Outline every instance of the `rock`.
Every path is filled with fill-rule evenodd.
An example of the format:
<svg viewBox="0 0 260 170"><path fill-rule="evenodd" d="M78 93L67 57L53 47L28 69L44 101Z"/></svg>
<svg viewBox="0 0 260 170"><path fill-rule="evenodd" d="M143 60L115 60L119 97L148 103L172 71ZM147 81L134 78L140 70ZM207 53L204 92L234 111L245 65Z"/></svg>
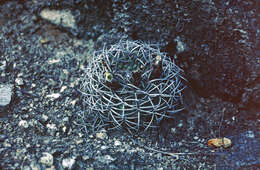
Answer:
<svg viewBox="0 0 260 170"><path fill-rule="evenodd" d="M3 142L7 137L5 134L0 134L0 142Z"/></svg>
<svg viewBox="0 0 260 170"><path fill-rule="evenodd" d="M59 98L61 94L59 93L52 93L54 94L50 94L45 97L50 98L53 100Z"/></svg>
<svg viewBox="0 0 260 170"><path fill-rule="evenodd" d="M24 85L24 82L22 78L16 78L15 81L16 85L20 86Z"/></svg>
<svg viewBox="0 0 260 170"><path fill-rule="evenodd" d="M115 146L121 146L123 144L118 140L117 139L114 143Z"/></svg>
<svg viewBox="0 0 260 170"><path fill-rule="evenodd" d="M106 131L105 130L101 130L101 131L96 133L96 138L103 140L107 138L108 137Z"/></svg>
<svg viewBox="0 0 260 170"><path fill-rule="evenodd" d="M42 18L47 20L53 23L53 24L60 25L64 27L73 28L71 29L76 29L76 25L74 17L71 13L71 11L67 10L60 10L62 11L57 10L43 9L40 13L40 15Z"/></svg>
<svg viewBox="0 0 260 170"><path fill-rule="evenodd" d="M1 93L0 98L0 106L5 106L9 104L11 100L12 94L12 86L10 85L1 85L0 83L0 95Z"/></svg>
<svg viewBox="0 0 260 170"><path fill-rule="evenodd" d="M254 139L255 137L255 135L253 131L250 130L246 132L245 135L246 137Z"/></svg>
<svg viewBox="0 0 260 170"><path fill-rule="evenodd" d="M28 128L29 126L28 122L24 120L21 120L18 124L19 126L24 128Z"/></svg>
<svg viewBox="0 0 260 170"><path fill-rule="evenodd" d="M87 160L91 158L90 157L89 155L83 155L82 158L85 162Z"/></svg>
<svg viewBox="0 0 260 170"><path fill-rule="evenodd" d="M198 140L200 138L198 136L194 136L193 138L194 140Z"/></svg>
<svg viewBox="0 0 260 170"><path fill-rule="evenodd" d="M9 143L8 139L4 141L3 146L8 148L9 147L13 146Z"/></svg>
<svg viewBox="0 0 260 170"><path fill-rule="evenodd" d="M76 160L75 162L75 158L66 158L62 160L62 164L63 168L72 169L75 164Z"/></svg>
<svg viewBox="0 0 260 170"><path fill-rule="evenodd" d="M60 93L62 93L66 90L64 89L67 89L67 86L62 86L60 90Z"/></svg>
<svg viewBox="0 0 260 170"><path fill-rule="evenodd" d="M109 147L104 145L99 148L102 150L104 150L109 149L107 148Z"/></svg>
<svg viewBox="0 0 260 170"><path fill-rule="evenodd" d="M6 60L2 60L4 61L0 61L0 70L3 71L5 70L7 64Z"/></svg>
<svg viewBox="0 0 260 170"><path fill-rule="evenodd" d="M49 123L45 126L49 129L47 129L50 135L54 136L57 130L57 128L55 124L49 124Z"/></svg>
<svg viewBox="0 0 260 170"><path fill-rule="evenodd" d="M48 116L44 114L42 114L41 119L44 123L45 122L48 120Z"/></svg>
<svg viewBox="0 0 260 170"><path fill-rule="evenodd" d="M103 156L97 157L97 160L105 164L108 164L116 160L116 158L114 158L109 155L107 155Z"/></svg>
<svg viewBox="0 0 260 170"><path fill-rule="evenodd" d="M53 158L52 154L51 154L47 152L43 152L42 155L43 156L39 159L39 163L41 163L47 166L49 166L53 165Z"/></svg>

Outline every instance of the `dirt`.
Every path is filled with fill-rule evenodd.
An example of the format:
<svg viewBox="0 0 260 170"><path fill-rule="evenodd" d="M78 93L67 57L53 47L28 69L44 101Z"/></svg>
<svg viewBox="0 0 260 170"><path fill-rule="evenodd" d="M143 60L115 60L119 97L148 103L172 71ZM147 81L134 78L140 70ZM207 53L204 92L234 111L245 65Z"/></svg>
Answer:
<svg viewBox="0 0 260 170"><path fill-rule="evenodd" d="M85 36L74 35L71 30L51 23L39 17L38 12L47 6L58 7L63 6L68 7L53 0L53 4L47 4L51 1L42 2L38 1L2 1L0 5L0 22L1 26L0 37L0 63L7 62L5 66L0 65L0 85L12 84L14 88L10 104L0 107L0 169L7 169L131 169L257 169L260 164L260 150L259 146L260 132L259 107L255 103L251 104L249 99L246 105L242 102L233 102L214 93L203 97L192 85L185 96L186 110L175 115L174 119L163 121L160 129L136 135L132 135L122 130L109 131L104 129L98 132L80 124L82 118L77 115L86 110L82 97L79 91L82 78L86 69L87 63L93 52L108 33L106 29L110 29L106 20L98 20L99 25L104 25L95 29L95 18L90 18L92 25L81 25L78 32L84 28L86 32ZM213 148L208 146L207 140L224 137L231 139L232 145L227 148ZM23 84L16 82L17 78L22 80ZM93 8L93 16L97 7Z"/></svg>

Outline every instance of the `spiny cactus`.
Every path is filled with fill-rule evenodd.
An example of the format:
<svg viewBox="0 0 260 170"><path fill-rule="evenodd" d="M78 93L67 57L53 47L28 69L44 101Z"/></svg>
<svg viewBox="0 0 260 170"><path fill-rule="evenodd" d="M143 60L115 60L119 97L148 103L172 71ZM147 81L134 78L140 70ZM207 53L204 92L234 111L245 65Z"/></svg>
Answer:
<svg viewBox="0 0 260 170"><path fill-rule="evenodd" d="M167 117L172 117L173 114L182 110L181 104L182 96L182 91L185 87L183 84L182 70L176 65L172 59L162 52L154 45L150 45L135 41L122 41L116 44L106 47L102 50L95 53L87 68L81 89L86 105L87 113L82 113L81 117L86 119L86 114L93 117L91 125L94 129L106 126L110 128L123 128L131 132L137 132L144 131L150 128L158 127L160 121Z"/></svg>

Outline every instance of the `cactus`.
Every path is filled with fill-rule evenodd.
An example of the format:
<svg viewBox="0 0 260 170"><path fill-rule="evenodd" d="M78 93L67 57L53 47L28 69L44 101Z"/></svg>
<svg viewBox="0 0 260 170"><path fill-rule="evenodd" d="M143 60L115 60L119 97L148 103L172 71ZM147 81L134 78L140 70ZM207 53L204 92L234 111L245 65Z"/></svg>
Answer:
<svg viewBox="0 0 260 170"><path fill-rule="evenodd" d="M94 129L106 126L110 128L122 128L132 133L135 132L145 131L150 128L156 128L164 118L171 118L175 113L179 112L183 109L181 104L182 98L182 91L185 87L183 83L182 70L176 65L172 59L162 52L154 45L145 44L138 41L125 41L121 40L117 44L106 47L102 50L95 53L86 70L81 89L86 105L87 114L83 112L81 116L86 119L86 115L91 115L93 119L91 125Z"/></svg>

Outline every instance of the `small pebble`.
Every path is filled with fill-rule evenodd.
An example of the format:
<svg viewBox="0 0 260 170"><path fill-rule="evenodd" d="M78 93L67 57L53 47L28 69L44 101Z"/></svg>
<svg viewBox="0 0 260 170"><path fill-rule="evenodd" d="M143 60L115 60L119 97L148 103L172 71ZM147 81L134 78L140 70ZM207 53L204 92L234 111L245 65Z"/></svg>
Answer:
<svg viewBox="0 0 260 170"><path fill-rule="evenodd" d="M6 60L4 60L0 62L0 70L5 70L7 64Z"/></svg>
<svg viewBox="0 0 260 170"><path fill-rule="evenodd" d="M54 94L50 94L46 96L47 98L56 99L60 97L62 95L59 93L52 93Z"/></svg>
<svg viewBox="0 0 260 170"><path fill-rule="evenodd" d="M74 164L75 164L75 159L73 158L66 158L62 160L62 164L63 168L72 169Z"/></svg>
<svg viewBox="0 0 260 170"><path fill-rule="evenodd" d="M98 157L97 159L101 162L105 164L108 164L114 161L115 160L117 160L109 155L105 155L105 156Z"/></svg>
<svg viewBox="0 0 260 170"><path fill-rule="evenodd" d="M18 86L20 86L24 85L24 82L22 78L17 78L16 77L15 82Z"/></svg>
<svg viewBox="0 0 260 170"><path fill-rule="evenodd" d="M106 133L107 132L103 130L103 131L96 133L96 138L103 140L107 138L108 137Z"/></svg>
<svg viewBox="0 0 260 170"><path fill-rule="evenodd" d="M0 142L2 142L8 137L6 135L2 134L0 134Z"/></svg>
<svg viewBox="0 0 260 170"><path fill-rule="evenodd" d="M68 86L62 86L60 90L60 93L64 92L67 87Z"/></svg>
<svg viewBox="0 0 260 170"><path fill-rule="evenodd" d="M121 146L122 145L120 141L118 140L117 139L114 143L115 146Z"/></svg>
<svg viewBox="0 0 260 170"><path fill-rule="evenodd" d="M197 140L200 138L198 136L193 136L195 137L192 139Z"/></svg>
<svg viewBox="0 0 260 170"><path fill-rule="evenodd" d="M18 125L19 126L24 128L28 128L29 126L27 122L28 121L22 120L21 120Z"/></svg>
<svg viewBox="0 0 260 170"><path fill-rule="evenodd" d="M42 121L46 122L48 120L48 116L44 114L42 114L42 118L41 116Z"/></svg>
<svg viewBox="0 0 260 170"><path fill-rule="evenodd" d="M103 146L105 145L101 146L100 150L101 148L101 150L105 150L109 147L107 146Z"/></svg>
<svg viewBox="0 0 260 170"><path fill-rule="evenodd" d="M85 155L81 157L83 158L82 159L85 161L91 158L90 157L89 155Z"/></svg>
<svg viewBox="0 0 260 170"><path fill-rule="evenodd" d="M9 104L11 100L12 94L12 86L10 85L1 85L0 83L0 95L1 93L0 98L0 106L5 106Z"/></svg>
<svg viewBox="0 0 260 170"><path fill-rule="evenodd" d="M247 132L246 136L250 138L255 138L254 132L252 131L247 131Z"/></svg>
<svg viewBox="0 0 260 170"><path fill-rule="evenodd" d="M76 22L74 17L71 12L72 11L66 10L57 10L43 9L40 13L40 15L42 18L47 20L53 23L54 24L58 25L62 25L64 27L68 27L74 29L76 28Z"/></svg>
<svg viewBox="0 0 260 170"><path fill-rule="evenodd" d="M5 147L11 147L12 145L6 141L3 143L4 148Z"/></svg>
<svg viewBox="0 0 260 170"><path fill-rule="evenodd" d="M42 154L43 156L39 159L39 163L41 163L45 165L50 166L53 164L53 158L52 154L51 154L47 152L43 152Z"/></svg>
<svg viewBox="0 0 260 170"><path fill-rule="evenodd" d="M83 143L85 141L83 139L79 139L77 140L76 141L77 146L78 145Z"/></svg>

